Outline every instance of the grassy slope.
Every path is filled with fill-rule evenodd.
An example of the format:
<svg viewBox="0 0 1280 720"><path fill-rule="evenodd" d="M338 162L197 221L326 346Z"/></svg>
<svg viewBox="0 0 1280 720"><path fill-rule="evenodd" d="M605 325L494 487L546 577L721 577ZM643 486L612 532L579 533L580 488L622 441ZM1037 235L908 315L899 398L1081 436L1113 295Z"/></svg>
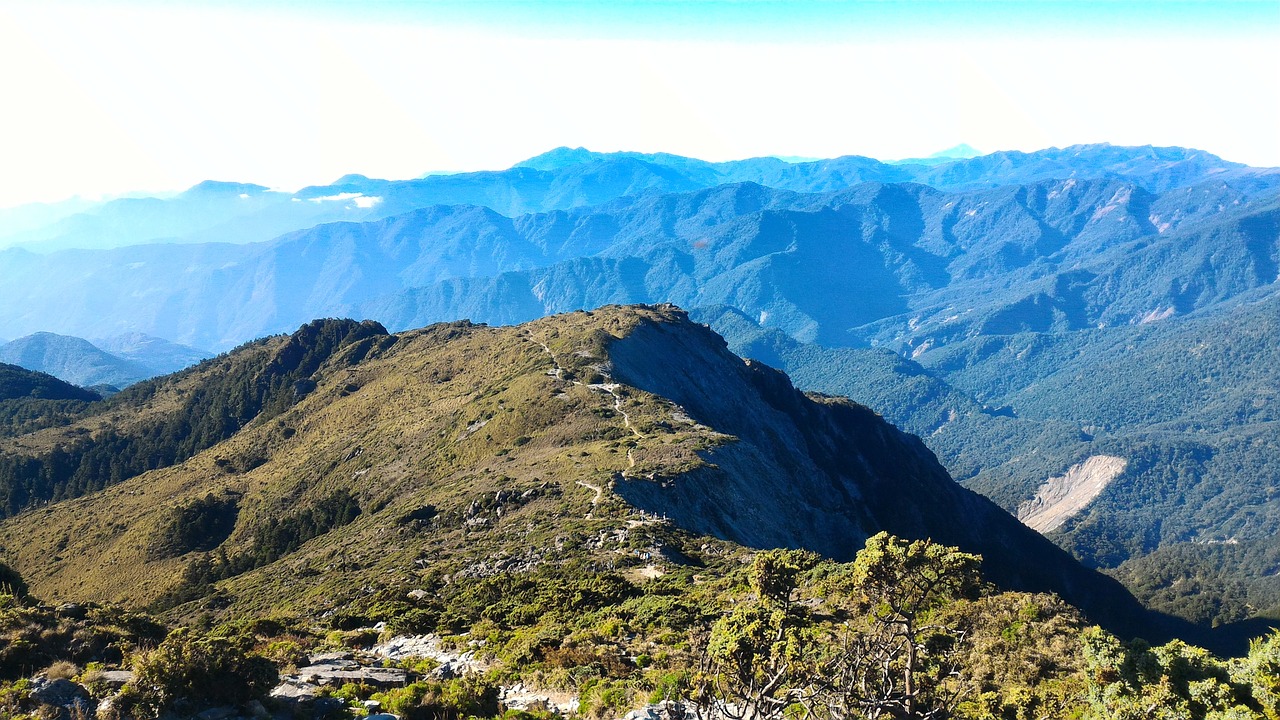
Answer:
<svg viewBox="0 0 1280 720"><path fill-rule="evenodd" d="M244 602L262 609L280 602L317 603L348 582L342 569L352 567L366 578L414 565L416 558L518 554L531 547L554 547L557 537L531 536L523 515L534 514L567 519L565 529L552 533L580 542L606 528L627 527L622 504L608 500L586 521L595 492L581 483L602 486L628 465L626 445L634 444L635 472L672 472L702 463L693 452L720 440L713 431L670 419L667 405L636 391L628 405L632 421L653 429L643 440L626 429L610 394L548 376L554 362L541 343L545 343L567 368L587 366L599 350L596 323L583 313L514 330L450 324L406 334L384 356L346 368L339 358L323 369L318 389L298 405L270 422L256 422L234 438L175 467L149 473L94 495L25 513L0 526L0 544L38 592L51 597L107 599L142 604L156 598L175 582L190 557L147 561L145 552L172 509L210 493L239 495L239 519L225 547L233 551L249 542L255 528L326 496L337 487L352 487L365 511L357 521L309 544L297 555L230 583L234 591L246 592ZM401 533L394 518L430 503L443 514L463 515L472 502L491 498L497 490L520 491L543 487L538 499L505 514L493 530L472 531L460 525L421 535ZM269 461L245 473L227 473L225 460L264 452ZM619 333L632 318L621 314L612 325ZM322 586L313 597L297 585Z"/></svg>

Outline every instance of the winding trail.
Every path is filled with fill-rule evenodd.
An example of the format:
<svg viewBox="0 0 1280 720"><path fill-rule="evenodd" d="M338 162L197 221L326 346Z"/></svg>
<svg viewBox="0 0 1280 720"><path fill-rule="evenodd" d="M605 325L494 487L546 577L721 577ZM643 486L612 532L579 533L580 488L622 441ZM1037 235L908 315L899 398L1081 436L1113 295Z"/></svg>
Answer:
<svg viewBox="0 0 1280 720"><path fill-rule="evenodd" d="M589 385L594 389L601 389L611 394L614 398L614 408L623 418L624 425L635 437L642 439L646 436L638 430L632 423L629 415L623 408L623 397L617 392L617 388L621 386L616 383L606 383L608 384Z"/></svg>
<svg viewBox="0 0 1280 720"><path fill-rule="evenodd" d="M586 384L576 380L570 380L570 384L584 386L595 391L608 393L612 396L614 409L622 418L624 427L640 440L646 437L632 422L629 413L623 408L624 398L618 391L620 384L611 382ZM564 371L546 342L532 337L530 339L538 344L551 360L553 367L546 374L564 381ZM589 519L593 517L593 512L601 500L604 488L578 479L575 484L594 490L595 495L591 502L592 511L588 512L585 517ZM624 479L628 476L627 472L637 465L633 453L633 448L628 447L626 454L628 468L620 473Z"/></svg>
<svg viewBox="0 0 1280 720"><path fill-rule="evenodd" d="M595 494L591 502L591 510L586 513L585 519L593 519L594 510L598 505L602 497L603 491L602 487L587 482L583 480L576 480L576 484L587 488L594 491Z"/></svg>

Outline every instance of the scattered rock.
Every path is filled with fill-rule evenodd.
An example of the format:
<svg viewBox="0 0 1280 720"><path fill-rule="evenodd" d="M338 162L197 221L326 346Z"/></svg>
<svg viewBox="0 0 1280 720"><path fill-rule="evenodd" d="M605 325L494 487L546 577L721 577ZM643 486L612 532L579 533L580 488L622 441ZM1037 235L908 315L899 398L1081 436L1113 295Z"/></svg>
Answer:
<svg viewBox="0 0 1280 720"><path fill-rule="evenodd" d="M351 683L361 683L382 687L398 687L408 683L408 672L402 669L390 667L371 667L358 661L352 652L336 652L309 656L308 664L297 669L295 673L283 677L281 682L270 694L274 698L299 702L316 698L321 686Z"/></svg>
<svg viewBox="0 0 1280 720"><path fill-rule="evenodd" d="M549 712L567 717L575 714L580 710L579 697L559 694L557 699L551 695L540 693L517 682L515 686L501 688L502 704L509 708L531 712Z"/></svg>
<svg viewBox="0 0 1280 720"><path fill-rule="evenodd" d="M30 698L40 704L66 708L79 708L87 711L91 704L88 692L85 688L69 680L61 678L52 680L42 677L31 680Z"/></svg>
<svg viewBox="0 0 1280 720"><path fill-rule="evenodd" d="M624 716L623 720L696 720L697 714L693 706L671 701L663 701L631 711Z"/></svg>
<svg viewBox="0 0 1280 720"><path fill-rule="evenodd" d="M300 669L297 677L322 685L354 683L363 683L380 687L394 687L406 685L408 681L408 672L402 669L392 668L358 667L350 670L324 670L316 671L316 666Z"/></svg>
<svg viewBox="0 0 1280 720"><path fill-rule="evenodd" d="M118 689L133 680L134 672L127 670L106 670L98 673L95 682L112 689Z"/></svg>
<svg viewBox="0 0 1280 720"><path fill-rule="evenodd" d="M281 683L270 692L271 698L294 701L300 701L315 698L319 692L319 686L302 680L294 676L286 676Z"/></svg>
<svg viewBox="0 0 1280 720"><path fill-rule="evenodd" d="M326 653L310 656L307 662L312 665L326 665L339 663L341 661L348 661L354 663L354 654L349 651L340 651L338 652Z"/></svg>
<svg viewBox="0 0 1280 720"><path fill-rule="evenodd" d="M442 646L438 637L434 635L396 636L385 642L374 647L369 651L374 655L395 661L410 658L427 658L440 662L440 667L433 672L433 676L443 679L460 676L472 671L481 672L487 669L487 665L477 659L474 650L460 651L446 649Z"/></svg>
<svg viewBox="0 0 1280 720"><path fill-rule="evenodd" d="M87 613L83 607L74 603L65 603L58 606L56 610L57 614L61 617L73 619L84 619Z"/></svg>
<svg viewBox="0 0 1280 720"><path fill-rule="evenodd" d="M505 692L502 695L502 700L504 705L510 708L529 710L536 709L540 705L545 705L549 702L548 698L527 691L523 689L518 690L515 687L511 688L504 688Z"/></svg>
<svg viewBox="0 0 1280 720"><path fill-rule="evenodd" d="M314 716L323 718L337 715L345 711L347 706L344 701L338 698L324 697L316 700L313 706Z"/></svg>

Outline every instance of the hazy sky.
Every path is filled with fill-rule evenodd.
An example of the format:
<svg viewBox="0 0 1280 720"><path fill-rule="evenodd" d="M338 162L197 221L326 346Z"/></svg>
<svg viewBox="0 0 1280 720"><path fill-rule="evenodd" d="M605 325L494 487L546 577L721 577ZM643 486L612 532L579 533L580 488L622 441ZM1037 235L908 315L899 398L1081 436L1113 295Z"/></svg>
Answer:
<svg viewBox="0 0 1280 720"><path fill-rule="evenodd" d="M332 181L347 172L401 179L433 170L497 169L561 144L611 150L664 151L717 160L772 154L825 157L856 153L886 159L924 155L965 141L984 151L1096 142L1191 146L1254 165L1280 165L1280 2L838 2L483 2L77 2L0 0L0 205L138 190L180 190L204 179L252 182L289 189Z"/></svg>

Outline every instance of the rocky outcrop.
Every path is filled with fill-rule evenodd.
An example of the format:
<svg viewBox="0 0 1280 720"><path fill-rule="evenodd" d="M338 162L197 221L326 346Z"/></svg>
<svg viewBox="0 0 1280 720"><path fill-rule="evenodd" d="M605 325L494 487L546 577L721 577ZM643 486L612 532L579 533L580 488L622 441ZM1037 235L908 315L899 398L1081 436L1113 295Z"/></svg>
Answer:
<svg viewBox="0 0 1280 720"><path fill-rule="evenodd" d="M410 674L402 668L387 667L376 659L362 656L358 659L353 651L341 651L311 656L306 664L290 674L282 676L280 684L271 692L271 697L286 701L300 702L317 699L323 686L339 686L349 683L365 684L380 688L397 687L407 684L410 680Z"/></svg>
<svg viewBox="0 0 1280 720"><path fill-rule="evenodd" d="M55 713L73 716L86 714L95 706L88 692L83 686L64 678L52 679L37 677L31 681L30 692L31 699L41 705L55 709Z"/></svg>
<svg viewBox="0 0 1280 720"><path fill-rule="evenodd" d="M490 664L478 658L476 651L483 643L474 640L463 649L448 648L437 635L395 636L365 651L342 651L310 656L306 665L293 673L282 677L279 685L271 691L271 697L282 703L298 708L309 707L313 715L321 716L332 698L323 697L323 687L350 683L360 683L381 687L398 687L423 678L402 669L388 665L408 660L429 659L439 664L424 678L438 680L446 680L470 674L481 674L490 669ZM579 705L577 696L516 683L498 687L502 703L507 708L534 711L545 711L567 716L577 712ZM376 707L366 707L370 711L376 711Z"/></svg>

